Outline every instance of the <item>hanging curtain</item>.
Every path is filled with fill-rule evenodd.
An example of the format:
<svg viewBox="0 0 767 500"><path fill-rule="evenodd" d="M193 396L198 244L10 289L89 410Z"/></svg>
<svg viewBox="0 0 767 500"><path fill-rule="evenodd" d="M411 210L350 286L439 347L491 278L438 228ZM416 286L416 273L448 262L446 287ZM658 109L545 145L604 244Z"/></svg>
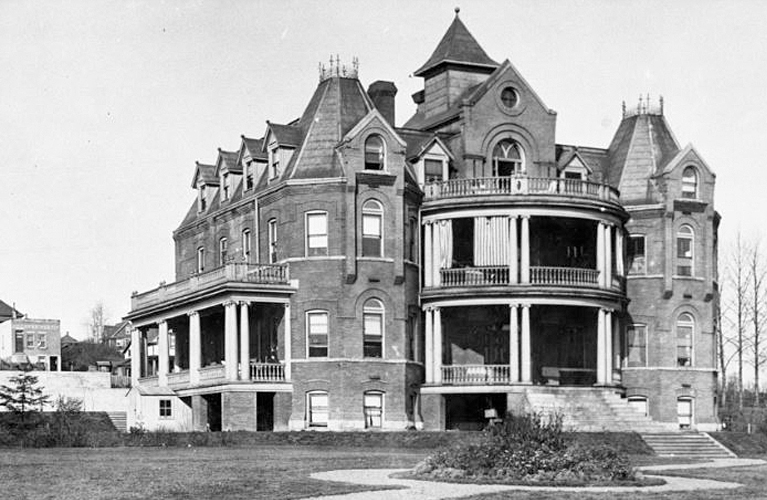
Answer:
<svg viewBox="0 0 767 500"><path fill-rule="evenodd" d="M509 242L510 234L509 221L508 217L498 216L494 217L476 217L474 220L474 265L479 267L484 266L503 266L508 265L510 257L509 250Z"/></svg>
<svg viewBox="0 0 767 500"><path fill-rule="evenodd" d="M441 255L440 267L444 269L452 268L453 256L453 241L452 220L441 220L438 226L440 233L440 257Z"/></svg>

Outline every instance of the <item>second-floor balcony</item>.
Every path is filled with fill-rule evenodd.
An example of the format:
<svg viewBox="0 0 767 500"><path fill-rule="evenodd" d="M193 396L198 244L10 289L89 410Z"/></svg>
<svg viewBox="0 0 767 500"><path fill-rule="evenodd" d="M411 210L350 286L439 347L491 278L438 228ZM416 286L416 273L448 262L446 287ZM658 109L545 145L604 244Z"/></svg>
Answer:
<svg viewBox="0 0 767 500"><path fill-rule="evenodd" d="M134 311L184 297L193 293L227 283L245 283L267 285L287 285L289 281L289 273L287 264L258 264L231 262L209 271L195 274L188 278L171 283L163 283L155 289L132 295L132 310Z"/></svg>
<svg viewBox="0 0 767 500"><path fill-rule="evenodd" d="M478 197L508 195L535 195L599 200L617 203L619 199L619 194L618 190L608 185L579 179L549 178L530 177L522 175L510 176L487 177L454 179L427 183L424 187L424 201L431 201L470 197Z"/></svg>
<svg viewBox="0 0 767 500"><path fill-rule="evenodd" d="M511 285L509 266L487 266L483 267L472 267L440 269L441 287L460 287L506 285ZM569 267L543 266L530 266L530 285L576 286L595 287L599 286L599 271L595 269L589 269Z"/></svg>

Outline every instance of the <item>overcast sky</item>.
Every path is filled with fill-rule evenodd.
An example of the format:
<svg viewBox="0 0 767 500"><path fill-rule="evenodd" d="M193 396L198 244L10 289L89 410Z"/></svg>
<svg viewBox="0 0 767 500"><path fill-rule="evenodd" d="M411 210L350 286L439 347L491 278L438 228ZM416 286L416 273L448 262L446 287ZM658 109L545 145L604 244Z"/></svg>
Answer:
<svg viewBox="0 0 767 500"><path fill-rule="evenodd" d="M284 124L300 115L318 81L317 65L337 53L344 62L358 56L363 86L378 79L393 80L398 88L397 121L401 125L414 110L410 95L422 88L422 80L409 75L427 60L454 17L453 5L442 1L194 1L60 1L0 0L0 298L33 317L62 319L62 331L85 339L89 310L102 300L113 323L129 311L131 290L145 291L174 278L174 248L171 236L196 196L190 186L196 160L213 163L218 149L237 149L241 134L261 138L267 119ZM508 57L549 107L557 111L557 143L606 147L620 121L622 100L634 107L640 94L664 95L666 117L681 146L692 142L717 175L716 207L723 214L722 243L725 247L738 227L749 233L758 231L767 208L764 195L767 167L761 157L767 137L767 2L734 1L463 1L460 17L492 58L500 62Z"/></svg>

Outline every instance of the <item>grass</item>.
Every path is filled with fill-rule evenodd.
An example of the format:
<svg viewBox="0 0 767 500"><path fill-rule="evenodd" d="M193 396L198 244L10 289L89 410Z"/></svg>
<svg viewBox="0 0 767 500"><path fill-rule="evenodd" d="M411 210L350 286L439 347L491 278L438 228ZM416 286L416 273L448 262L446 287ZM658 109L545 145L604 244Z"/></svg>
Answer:
<svg viewBox="0 0 767 500"><path fill-rule="evenodd" d="M96 499L201 499L220 498L229 500L292 499L318 495L336 494L375 489L370 487L314 480L309 477L309 473L333 469L411 467L424 457L424 451L417 451L313 447L268 446L264 447L192 448L7 449L0 450L0 482L3 500L59 499L63 500Z"/></svg>

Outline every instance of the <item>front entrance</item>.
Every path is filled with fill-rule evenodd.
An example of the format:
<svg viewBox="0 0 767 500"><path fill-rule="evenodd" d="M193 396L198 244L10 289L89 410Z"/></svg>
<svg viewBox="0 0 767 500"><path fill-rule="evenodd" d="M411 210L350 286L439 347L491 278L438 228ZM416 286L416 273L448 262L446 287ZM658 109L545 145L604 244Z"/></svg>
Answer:
<svg viewBox="0 0 767 500"><path fill-rule="evenodd" d="M678 421L680 429L689 429L692 427L693 417L693 400L690 398L679 398L677 401L677 407Z"/></svg>
<svg viewBox="0 0 767 500"><path fill-rule="evenodd" d="M274 392L259 392L256 396L257 422L257 431L272 431L274 426Z"/></svg>
<svg viewBox="0 0 767 500"><path fill-rule="evenodd" d="M214 432L220 432L222 429L222 395L219 393L202 396L207 404L207 430Z"/></svg>

